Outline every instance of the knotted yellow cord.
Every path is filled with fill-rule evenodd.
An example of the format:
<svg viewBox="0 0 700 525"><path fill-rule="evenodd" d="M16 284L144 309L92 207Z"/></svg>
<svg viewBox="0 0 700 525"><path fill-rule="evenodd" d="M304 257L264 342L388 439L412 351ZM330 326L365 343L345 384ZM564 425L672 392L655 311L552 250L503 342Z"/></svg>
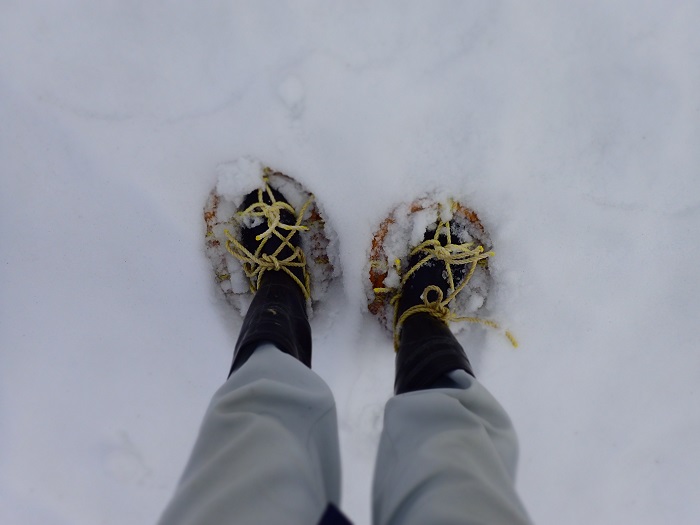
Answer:
<svg viewBox="0 0 700 525"><path fill-rule="evenodd" d="M448 304L461 292L471 279L479 263L495 255L492 251L486 252L483 246L475 242L457 244L453 244L450 227L450 221L440 221L433 237L416 246L410 253L408 258L419 253L425 253L424 257L402 275L400 261L395 261L396 269L400 277L400 285L397 290L389 288L375 288L374 293L393 293L390 302L394 308L394 347L398 350L400 330L407 318L418 313L427 313L445 322L461 321L481 324L496 329L501 329L496 321L474 317L465 317L456 315L448 308ZM442 289L435 285L427 286L422 294L423 304L414 305L398 316L398 303L401 297L401 291L409 278L420 268L433 260L437 260L445 263L447 281L449 294L445 298ZM469 265L469 270L459 285L455 287L452 266L456 265ZM518 346L517 339L507 330L505 334L514 347ZM447 241L445 245L440 244L439 237L444 232ZM434 300L429 299L430 294L434 295Z"/></svg>
<svg viewBox="0 0 700 525"><path fill-rule="evenodd" d="M230 254L240 260L243 264L244 273L250 282L251 291L255 292L259 287L262 277L266 271L284 271L297 283L302 290L305 298L310 301L310 278L307 268L305 254L301 247L295 246L289 241L297 232L309 230L307 226L300 225L307 209L313 199L311 195L298 213L289 203L276 200L266 177L263 177L264 187L258 190L258 201L236 214L241 220L247 217L256 218L264 218L267 222L267 230L256 236L256 240L261 241L254 253L250 252L232 235L228 229L223 231L227 238L226 248ZM262 253L264 246L273 235L282 241L278 248L271 254ZM296 218L295 224L289 225L281 222L281 214L283 210L290 211ZM291 268L302 268L304 280L303 282L292 272ZM289 248L292 253L285 258L280 259L279 255L284 248ZM269 196L271 204L264 203L264 191Z"/></svg>

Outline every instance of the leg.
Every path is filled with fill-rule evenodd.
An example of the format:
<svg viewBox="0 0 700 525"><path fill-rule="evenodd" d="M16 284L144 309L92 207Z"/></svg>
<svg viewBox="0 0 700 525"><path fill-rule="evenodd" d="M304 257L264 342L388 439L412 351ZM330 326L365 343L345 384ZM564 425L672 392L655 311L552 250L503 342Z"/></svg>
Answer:
<svg viewBox="0 0 700 525"><path fill-rule="evenodd" d="M171 524L276 523L305 524L316 523L329 503L338 504L340 495L340 472L337 421L334 401L328 386L311 370L311 333L307 315L310 282L299 235L305 227L300 225L301 218L280 192L270 187L265 179L264 187L247 195L239 211L241 218L240 239L231 238L231 254L241 260L255 294L242 326L228 380L215 395L208 409L192 454L173 499L161 518L161 525Z"/></svg>
<svg viewBox="0 0 700 525"><path fill-rule="evenodd" d="M450 239L458 238L448 220L426 233L424 242L411 251L396 299L396 313L394 326L396 351L395 397L387 403L375 474L373 492L373 520L375 525L462 524L529 524L530 520L514 488L517 447L516 437L509 418L498 403L475 378L467 356L445 322L450 318L449 304L465 287L479 261L488 255L481 246L475 248L473 243L453 244Z"/></svg>
<svg viewBox="0 0 700 525"><path fill-rule="evenodd" d="M190 459L173 498L160 520L161 524L277 523L303 524L316 523L329 501L339 505L340 491L340 471L336 413L332 394L324 382L313 372L297 360L271 345L265 345L256 349L247 360L216 393L207 411Z"/></svg>

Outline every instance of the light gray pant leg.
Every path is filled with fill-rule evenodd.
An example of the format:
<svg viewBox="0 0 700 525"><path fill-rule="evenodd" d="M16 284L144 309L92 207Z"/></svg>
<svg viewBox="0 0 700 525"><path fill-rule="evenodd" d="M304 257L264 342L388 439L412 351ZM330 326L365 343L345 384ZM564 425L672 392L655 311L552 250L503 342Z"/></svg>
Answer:
<svg viewBox="0 0 700 525"><path fill-rule="evenodd" d="M374 525L529 524L530 520L514 488L517 453L517 439L509 418L500 405L479 382L462 370L449 375L462 388L441 388L408 393L396 396L387 403L375 472L373 492L373 521Z"/></svg>
<svg viewBox="0 0 700 525"><path fill-rule="evenodd" d="M257 349L250 358L215 394L206 413L192 453L173 498L161 517L160 525L187 524L205 525L282 523L310 525L317 522L329 501L339 505L340 493L340 465L336 408L330 389L317 375L295 359L269 344Z"/></svg>

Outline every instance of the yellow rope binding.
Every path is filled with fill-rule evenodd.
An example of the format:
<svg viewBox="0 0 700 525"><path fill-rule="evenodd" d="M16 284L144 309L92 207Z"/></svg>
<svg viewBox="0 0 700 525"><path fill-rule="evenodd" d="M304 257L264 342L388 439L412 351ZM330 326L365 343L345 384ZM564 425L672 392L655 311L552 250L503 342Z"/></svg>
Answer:
<svg viewBox="0 0 700 525"><path fill-rule="evenodd" d="M226 248L229 253L242 262L244 272L250 283L251 292L255 292L259 287L262 277L266 271L284 271L298 284L307 300L311 298L310 285L310 278L307 267L305 253L299 246L295 247L289 240L298 232L308 230L308 227L301 224L307 209L313 200L312 194L298 212L289 203L276 200L269 185L268 171L263 177L264 186L258 189L258 202L254 203L244 210L237 212L236 217L240 224L247 219L255 220L261 218L267 221L267 230L256 236L256 240L261 241L253 254L248 250L226 229L224 233L227 237ZM262 253L264 246L273 235L281 240L279 247L271 254ZM296 218L295 224L289 225L281 222L281 214L283 210L290 211ZM303 283L290 268L302 268L304 278ZM280 259L279 255L286 247L292 251L286 258ZM265 203L263 199L265 193L269 196L271 204Z"/></svg>
<svg viewBox="0 0 700 525"><path fill-rule="evenodd" d="M484 247L476 242L453 244L449 220L442 221L438 212L438 225L432 239L428 239L415 247L410 253L408 258L420 253L426 254L417 263L402 274L400 260L395 261L396 270L400 278L399 289L375 288L374 293L388 293L393 294L390 301L394 309L394 348L398 351L400 330L407 318L418 313L427 313L445 322L461 321L481 324L496 329L501 327L494 321L476 317L465 317L456 315L447 306L468 284L479 264L484 264L487 259L495 255L493 251L486 252ZM437 260L445 263L448 294L445 298L442 289L435 285L428 286L422 293L423 304L414 305L398 316L398 305L403 287L410 277L419 269L433 260ZM468 265L469 269L461 283L455 287L454 276L452 267L458 265ZM517 339L507 330L505 334L514 347L518 346ZM442 245L439 238L444 233L447 243Z"/></svg>

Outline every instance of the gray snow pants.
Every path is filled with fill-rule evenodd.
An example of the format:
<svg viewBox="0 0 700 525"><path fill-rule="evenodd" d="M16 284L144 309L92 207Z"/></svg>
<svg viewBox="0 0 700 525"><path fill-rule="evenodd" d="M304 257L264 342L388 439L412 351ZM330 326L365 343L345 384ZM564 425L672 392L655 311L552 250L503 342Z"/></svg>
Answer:
<svg viewBox="0 0 700 525"><path fill-rule="evenodd" d="M264 345L216 392L207 411L190 458L175 493L160 520L160 525L288 524L315 525L329 502L340 504L340 463L336 410L331 390L312 370L270 345ZM514 489L517 442L510 420L496 400L474 378L459 370L449 375L456 388L440 388L397 395L387 403L375 471L373 491L373 521L375 525L512 524L531 523Z"/></svg>

